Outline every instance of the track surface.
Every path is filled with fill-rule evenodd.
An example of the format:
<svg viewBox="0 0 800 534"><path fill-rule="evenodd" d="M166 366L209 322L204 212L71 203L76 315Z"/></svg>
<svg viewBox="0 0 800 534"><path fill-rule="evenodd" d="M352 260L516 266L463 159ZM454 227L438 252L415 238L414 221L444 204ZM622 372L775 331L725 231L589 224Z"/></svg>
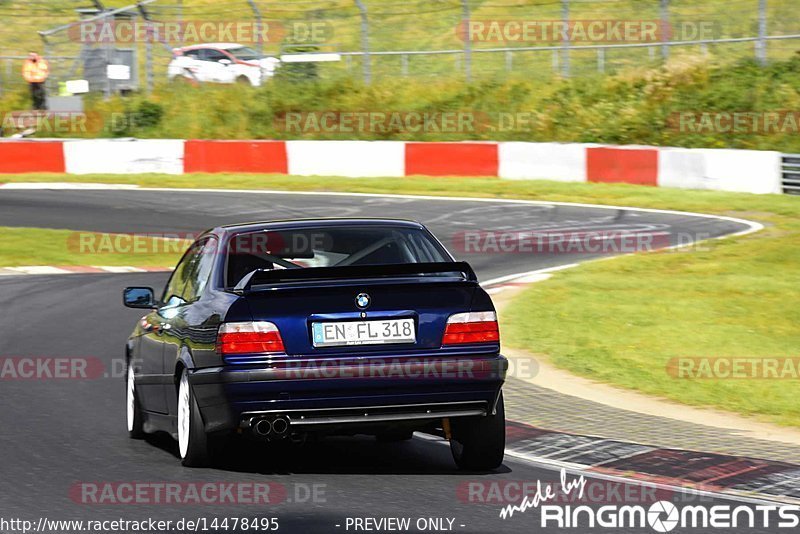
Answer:
<svg viewBox="0 0 800 534"><path fill-rule="evenodd" d="M467 482L524 481L557 481L558 473L529 462L508 458L503 468L491 474L457 472L445 445L418 438L404 444L379 444L370 439L330 440L284 450L256 448L246 444L233 445L228 463L214 469L187 470L179 466L172 440L157 437L144 441L128 440L124 427L124 383L118 375L124 341L141 313L121 307L119 292L126 285L164 286L167 274L0 277L0 304L6 312L0 318L1 356L91 356L103 359L112 376L90 380L3 381L0 417L3 491L0 495L0 518L47 519L129 519L231 516L278 516L283 532L345 532L346 517L455 517L455 532L529 532L538 529L538 511L532 510L503 521L498 516L501 506L462 502L457 491ZM368 216L413 218L427 224L448 247L456 232L472 229L495 230L561 228L588 230L609 228L668 232L675 241L677 234L715 236L746 230L744 224L682 215L564 206L346 196L140 191L28 191L0 190L0 226L25 226L120 232L195 232L220 224L254 220L302 217ZM164 505L83 505L70 499L70 488L81 481L118 482L218 481L223 482L277 482L285 485L291 502L297 485L322 485L325 499L315 503L286 502L275 507ZM460 256L473 264L482 280L589 259L591 254L469 254ZM709 504L728 503L712 499Z"/></svg>

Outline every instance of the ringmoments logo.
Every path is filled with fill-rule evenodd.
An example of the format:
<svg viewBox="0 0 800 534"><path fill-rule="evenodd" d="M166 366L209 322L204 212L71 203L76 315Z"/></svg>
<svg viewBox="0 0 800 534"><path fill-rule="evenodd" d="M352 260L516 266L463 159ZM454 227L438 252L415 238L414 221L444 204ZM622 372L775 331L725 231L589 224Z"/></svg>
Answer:
<svg viewBox="0 0 800 534"><path fill-rule="evenodd" d="M535 492L524 497L521 502L504 506L499 513L500 518L505 519L532 509L539 509L539 524L540 528L574 529L579 532L588 529L649 529L653 532L666 533L676 530L701 528L726 530L731 528L750 529L766 529L772 532L799 528L800 524L800 506L793 505L739 504L678 504L665 500L656 501L649 505L635 504L610 504L602 506L552 504L565 497L579 501L583 500L587 485L586 477L569 478L563 468L560 474L560 485L537 483Z"/></svg>

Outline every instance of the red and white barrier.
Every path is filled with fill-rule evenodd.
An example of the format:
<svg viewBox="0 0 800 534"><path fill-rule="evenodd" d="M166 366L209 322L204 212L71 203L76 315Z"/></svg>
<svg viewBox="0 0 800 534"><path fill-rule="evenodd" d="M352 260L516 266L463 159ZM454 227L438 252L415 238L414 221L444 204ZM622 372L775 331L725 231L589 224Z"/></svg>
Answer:
<svg viewBox="0 0 800 534"><path fill-rule="evenodd" d="M623 183L654 186L658 184L658 161L659 153L658 149L648 147L644 148L630 147L588 147L586 151L587 181L601 183Z"/></svg>
<svg viewBox="0 0 800 534"><path fill-rule="evenodd" d="M482 143L468 142L458 143L436 142L425 143L419 142L408 142L405 148L405 175L410 176L416 175L431 176L497 176L499 167L497 143Z"/></svg>
<svg viewBox="0 0 800 534"><path fill-rule="evenodd" d="M586 181L587 172L586 165L586 148L593 145L552 143L508 142L501 142L499 146L499 163L498 176L507 179L546 179L573 182L581 182Z"/></svg>
<svg viewBox="0 0 800 534"><path fill-rule="evenodd" d="M20 141L13 140L0 142L0 174L44 172L65 173L65 165L63 147L63 143L59 141Z"/></svg>
<svg viewBox="0 0 800 534"><path fill-rule="evenodd" d="M282 141L238 141L216 140L187 140L184 146L184 154L183 171L187 173L201 172L210 173L265 173L288 174L288 165L286 143Z"/></svg>
<svg viewBox="0 0 800 534"><path fill-rule="evenodd" d="M426 176L494 176L506 179L544 179L574 182L623 183L654 186L759 193L781 193L781 153L770 151L715 149L693 149L640 146L608 146L583 144L499 142L316 141L119 140L102 139L57 141L0 141L0 173L50 172L75 174L192 173L269 173L305 176L381 177Z"/></svg>
<svg viewBox="0 0 800 534"><path fill-rule="evenodd" d="M658 185L664 187L716 190L764 194L769 193L781 193L781 156L780 152L724 149L695 149L661 148L659 152Z"/></svg>
<svg viewBox="0 0 800 534"><path fill-rule="evenodd" d="M184 174L184 140L114 140L98 139L96 140L87 140L65 141L63 147L67 174L136 174L143 173Z"/></svg>
<svg viewBox="0 0 800 534"><path fill-rule="evenodd" d="M324 176L364 177L403 177L405 170L404 160L405 154L405 143L400 141L286 141L288 164L288 174L303 176L319 175Z"/></svg>

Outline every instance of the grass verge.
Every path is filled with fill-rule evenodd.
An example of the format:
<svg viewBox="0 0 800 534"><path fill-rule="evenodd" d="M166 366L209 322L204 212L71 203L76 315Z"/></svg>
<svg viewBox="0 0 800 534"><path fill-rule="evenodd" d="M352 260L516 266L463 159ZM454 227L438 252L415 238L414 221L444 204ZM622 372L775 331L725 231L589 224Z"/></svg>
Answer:
<svg viewBox="0 0 800 534"><path fill-rule="evenodd" d="M396 193L526 199L606 204L691 211L743 217L766 224L766 230L755 234L709 242L702 249L679 252L657 252L586 264L529 287L505 310L502 320L504 338L510 345L531 350L560 367L586 377L689 404L714 407L800 428L800 379L676 379L666 370L670 359L684 357L727 357L772 358L799 357L800 335L795 310L800 294L800 197L764 196L719 192L671 190L612 184L569 184L541 181L506 181L488 178L399 178L353 179L313 177L206 175L176 176L93 176L31 175L9 178L5 181L88 181L170 187L239 188Z"/></svg>
<svg viewBox="0 0 800 534"><path fill-rule="evenodd" d="M82 232L67 230L28 228L0 227L3 245L0 249L0 267L43 265L56 266L123 266L146 267L174 267L189 242L169 241L141 236L134 239L131 235Z"/></svg>

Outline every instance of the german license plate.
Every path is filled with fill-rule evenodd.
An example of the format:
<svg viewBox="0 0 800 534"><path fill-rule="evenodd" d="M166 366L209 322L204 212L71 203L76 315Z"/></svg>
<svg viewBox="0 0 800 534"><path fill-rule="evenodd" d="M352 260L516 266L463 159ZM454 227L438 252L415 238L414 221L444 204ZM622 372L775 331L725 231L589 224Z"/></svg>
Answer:
<svg viewBox="0 0 800 534"><path fill-rule="evenodd" d="M416 339L415 324L413 318L403 319L312 323L313 344L315 347L384 344L407 343L414 343Z"/></svg>

